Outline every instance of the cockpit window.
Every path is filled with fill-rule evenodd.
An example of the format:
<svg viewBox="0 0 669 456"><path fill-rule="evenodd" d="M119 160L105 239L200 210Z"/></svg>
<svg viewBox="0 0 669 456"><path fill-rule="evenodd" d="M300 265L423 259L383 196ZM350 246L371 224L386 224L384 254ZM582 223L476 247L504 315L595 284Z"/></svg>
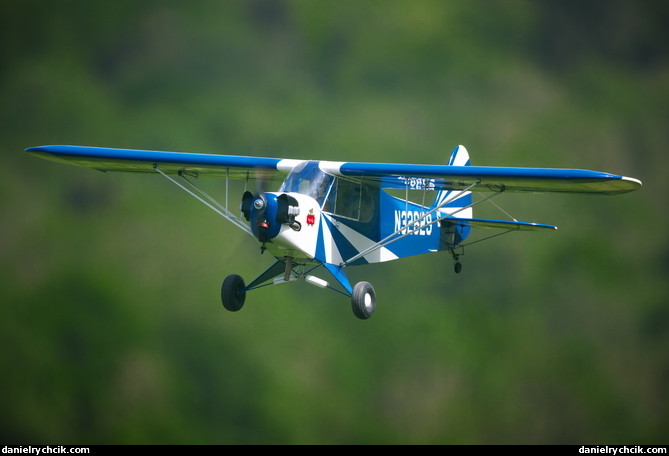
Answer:
<svg viewBox="0 0 669 456"><path fill-rule="evenodd" d="M320 206L326 211L327 201L329 201L330 193L334 177L325 173L318 167L318 162L309 162L304 166L294 171L286 178L279 191L288 192L294 192L308 195L317 200Z"/></svg>
<svg viewBox="0 0 669 456"><path fill-rule="evenodd" d="M363 222L371 220L374 212L374 199L371 191L367 185L363 185L360 181L350 180L343 178L335 178L319 169L317 161L311 161L298 168L288 175L280 189L283 192L294 192L308 195L315 199L321 207L322 211L332 213L346 218Z"/></svg>
<svg viewBox="0 0 669 456"><path fill-rule="evenodd" d="M371 220L374 210L374 200L371 192L368 186L364 185L360 182L339 178L336 182L336 193L334 213L343 217L364 222Z"/></svg>

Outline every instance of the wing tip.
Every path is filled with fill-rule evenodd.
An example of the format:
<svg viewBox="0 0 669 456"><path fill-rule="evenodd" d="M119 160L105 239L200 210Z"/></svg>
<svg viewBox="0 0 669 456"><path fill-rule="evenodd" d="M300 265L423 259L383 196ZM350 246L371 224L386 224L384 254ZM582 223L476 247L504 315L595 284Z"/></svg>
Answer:
<svg viewBox="0 0 669 456"><path fill-rule="evenodd" d="M628 193L639 189L642 187L642 183L639 179L623 176L617 176L617 180L609 181L609 188L600 192L607 195L616 195Z"/></svg>
<svg viewBox="0 0 669 456"><path fill-rule="evenodd" d="M622 176L621 175L621 179L626 182L630 183L632 188L629 191L636 190L642 187L642 182L638 179L630 177Z"/></svg>

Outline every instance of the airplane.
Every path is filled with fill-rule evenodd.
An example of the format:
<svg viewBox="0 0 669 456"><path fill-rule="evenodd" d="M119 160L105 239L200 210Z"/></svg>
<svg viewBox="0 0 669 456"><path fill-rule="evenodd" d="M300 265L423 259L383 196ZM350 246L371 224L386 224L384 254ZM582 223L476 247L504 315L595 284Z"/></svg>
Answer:
<svg viewBox="0 0 669 456"><path fill-rule="evenodd" d="M346 276L345 267L382 262L434 252L449 252L453 259L455 272L460 274L462 267L459 257L464 253L465 241L473 228L499 230L493 237L514 231L556 230L554 225L516 221L473 218L473 206L506 192L523 193L560 192L564 193L618 195L639 189L642 184L636 179L602 172L574 169L471 166L468 150L462 144L454 149L446 165L346 162L273 158L60 145L29 147L26 152L45 159L108 172L159 173L258 241L261 253L268 252L276 259L271 266L248 284L237 274L229 274L221 285L221 301L226 310L237 313L244 306L247 293L270 284L279 285L302 279L315 286L330 289L349 297L354 315L361 320L369 320L376 308L376 291L366 280L352 285ZM199 177L225 178L225 203L220 203L192 182ZM228 206L229 180L244 180L245 190L237 210ZM265 186L273 182L280 185L277 191L258 190L254 193L247 189L249 183L259 183ZM334 284L311 274L321 267L329 273ZM474 191L482 197L474 202Z"/></svg>

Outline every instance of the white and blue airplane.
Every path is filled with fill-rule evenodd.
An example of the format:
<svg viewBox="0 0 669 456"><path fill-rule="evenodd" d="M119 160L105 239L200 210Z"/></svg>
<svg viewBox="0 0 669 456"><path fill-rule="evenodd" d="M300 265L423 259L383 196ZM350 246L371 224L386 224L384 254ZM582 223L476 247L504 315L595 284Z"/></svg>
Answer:
<svg viewBox="0 0 669 456"><path fill-rule="evenodd" d="M322 288L328 288L350 297L354 316L364 320L372 316L376 306L376 294L372 285L364 281L352 286L345 273L345 267L389 261L414 255L445 251L453 256L456 274L463 268L458 259L472 228L502 230L496 235L514 231L555 230L556 226L512 220L496 220L473 218L473 206L505 192L555 192L616 195L639 189L642 183L637 179L595 171L571 169L492 167L471 166L468 152L462 145L455 148L447 165L344 162L304 160L54 145L27 148L26 152L46 159L104 171L159 173L259 241L261 253L267 251L276 258L276 262L258 277L247 284L238 274L226 276L221 289L221 299L225 309L235 312L243 307L248 292L267 285L288 283L301 278ZM243 192L239 211L228 208L228 181L232 179L261 182L282 182L277 191ZM210 177L225 179L226 197L223 205L194 184L193 178ZM340 286L336 287L311 274L320 267L324 268ZM487 194L474 202L472 193Z"/></svg>

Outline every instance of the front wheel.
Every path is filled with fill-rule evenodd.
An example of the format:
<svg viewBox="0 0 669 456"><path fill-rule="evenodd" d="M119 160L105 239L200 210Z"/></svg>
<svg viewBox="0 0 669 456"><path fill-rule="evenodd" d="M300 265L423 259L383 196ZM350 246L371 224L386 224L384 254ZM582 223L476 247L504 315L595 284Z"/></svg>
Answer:
<svg viewBox="0 0 669 456"><path fill-rule="evenodd" d="M238 311L243 307L245 300L246 292L242 290L246 287L242 277L233 273L232 275L227 276L223 282L221 290L221 297L222 303L225 309L232 312Z"/></svg>
<svg viewBox="0 0 669 456"><path fill-rule="evenodd" d="M376 297L374 288L369 282L360 282L355 285L351 299L352 309L355 316L361 320L365 320L371 317L374 312L376 304Z"/></svg>

